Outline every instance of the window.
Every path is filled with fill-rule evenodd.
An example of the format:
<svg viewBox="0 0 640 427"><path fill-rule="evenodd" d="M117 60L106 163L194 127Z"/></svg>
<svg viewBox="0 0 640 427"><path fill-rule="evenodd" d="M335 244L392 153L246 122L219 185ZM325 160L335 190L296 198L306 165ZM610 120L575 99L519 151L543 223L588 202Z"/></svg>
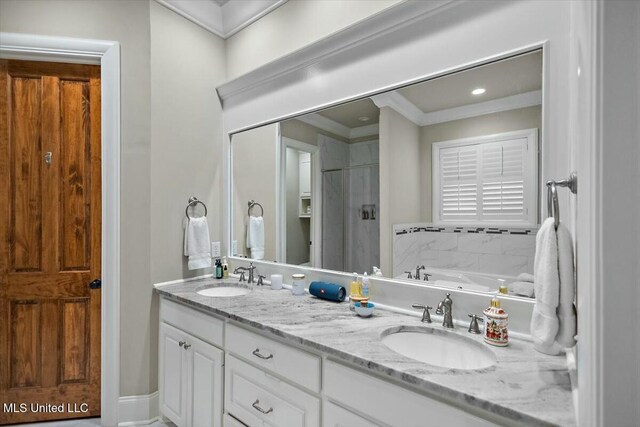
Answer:
<svg viewBox="0 0 640 427"><path fill-rule="evenodd" d="M509 223L527 225L535 224L537 217L537 173L538 169L537 128L519 131L434 143L432 147L433 199L433 223L450 222L495 225Z"/></svg>

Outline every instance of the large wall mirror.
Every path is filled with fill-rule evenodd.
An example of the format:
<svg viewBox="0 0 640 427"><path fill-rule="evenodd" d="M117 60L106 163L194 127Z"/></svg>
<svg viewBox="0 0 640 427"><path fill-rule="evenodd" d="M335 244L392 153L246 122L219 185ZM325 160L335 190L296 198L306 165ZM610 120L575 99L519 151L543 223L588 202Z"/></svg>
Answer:
<svg viewBox="0 0 640 427"><path fill-rule="evenodd" d="M231 138L232 255L347 272L378 274L391 278L481 292L495 292L504 284L512 296L533 297L532 275L536 233L541 217L541 184L543 180L542 131L543 51L539 49L372 96L235 134Z"/></svg>

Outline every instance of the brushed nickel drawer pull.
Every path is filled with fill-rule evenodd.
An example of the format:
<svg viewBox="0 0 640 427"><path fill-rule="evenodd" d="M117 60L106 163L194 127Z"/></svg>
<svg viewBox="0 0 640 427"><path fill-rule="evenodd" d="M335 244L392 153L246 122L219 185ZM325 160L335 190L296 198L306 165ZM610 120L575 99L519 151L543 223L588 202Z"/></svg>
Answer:
<svg viewBox="0 0 640 427"><path fill-rule="evenodd" d="M191 346L191 344L185 343L183 347L185 350L189 349Z"/></svg>
<svg viewBox="0 0 640 427"><path fill-rule="evenodd" d="M185 341L181 341L177 344L181 347L183 347L186 343Z"/></svg>
<svg viewBox="0 0 640 427"><path fill-rule="evenodd" d="M252 353L252 354L261 359L266 360L273 358L273 354L268 355L270 356L265 356L261 354L259 348L256 348Z"/></svg>
<svg viewBox="0 0 640 427"><path fill-rule="evenodd" d="M252 405L255 409L264 414L268 414L272 412L273 412L273 408L271 407L267 410L266 411L259 406L259 401L257 398L256 400Z"/></svg>

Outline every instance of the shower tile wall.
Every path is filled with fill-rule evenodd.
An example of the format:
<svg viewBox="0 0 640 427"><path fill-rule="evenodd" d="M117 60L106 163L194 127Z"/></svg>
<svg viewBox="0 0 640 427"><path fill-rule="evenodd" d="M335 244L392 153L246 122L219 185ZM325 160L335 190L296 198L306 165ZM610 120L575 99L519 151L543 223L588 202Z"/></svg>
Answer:
<svg viewBox="0 0 640 427"><path fill-rule="evenodd" d="M347 144L324 135L319 135L318 142L323 180L323 224L322 251L324 268L346 271L371 272L374 265L379 266L379 222L377 214L379 207L379 176L378 165L379 153L377 140L367 141L351 144ZM362 204L374 204L376 208L376 219L363 220L361 214Z"/></svg>
<svg viewBox="0 0 640 427"><path fill-rule="evenodd" d="M396 234L400 224L394 228L393 255L394 277L401 275L406 271L415 270L416 266L423 264L427 267L440 268L490 274L510 276L516 276L524 272L533 274L533 263L535 251L535 232L527 234L511 234L507 232L500 234L492 234L464 231L456 232L452 230L409 232L405 234ZM431 224L421 224L421 226L431 226Z"/></svg>

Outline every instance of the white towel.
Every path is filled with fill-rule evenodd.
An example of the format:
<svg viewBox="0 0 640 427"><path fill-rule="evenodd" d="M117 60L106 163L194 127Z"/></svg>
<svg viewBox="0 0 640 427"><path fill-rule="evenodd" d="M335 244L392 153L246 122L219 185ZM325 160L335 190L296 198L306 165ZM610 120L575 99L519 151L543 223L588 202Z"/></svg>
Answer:
<svg viewBox="0 0 640 427"><path fill-rule="evenodd" d="M264 220L262 216L257 217L249 216L247 227L246 245L250 250L252 259L260 260L264 259L265 251L264 224Z"/></svg>
<svg viewBox="0 0 640 427"><path fill-rule="evenodd" d="M553 218L548 218L542 225L536 237L536 249L534 265L534 284L536 299L530 326L535 349L543 353L553 355L559 354L566 348L575 345L576 318L574 304L574 281L573 250L570 233L566 227L562 224L555 230Z"/></svg>
<svg viewBox="0 0 640 427"><path fill-rule="evenodd" d="M528 282L533 283L534 281L534 275L533 275L529 273L522 273L517 276L518 281L524 282Z"/></svg>
<svg viewBox="0 0 640 427"><path fill-rule="evenodd" d="M508 287L509 293L515 295L529 297L534 297L535 293L534 292L534 285L532 282L524 281L517 281L509 284Z"/></svg>
<svg viewBox="0 0 640 427"><path fill-rule="evenodd" d="M209 229L206 217L200 217L196 218L189 218L186 223L184 241L184 255L189 257L188 264L188 269L192 270L211 267L212 265L211 259Z"/></svg>

